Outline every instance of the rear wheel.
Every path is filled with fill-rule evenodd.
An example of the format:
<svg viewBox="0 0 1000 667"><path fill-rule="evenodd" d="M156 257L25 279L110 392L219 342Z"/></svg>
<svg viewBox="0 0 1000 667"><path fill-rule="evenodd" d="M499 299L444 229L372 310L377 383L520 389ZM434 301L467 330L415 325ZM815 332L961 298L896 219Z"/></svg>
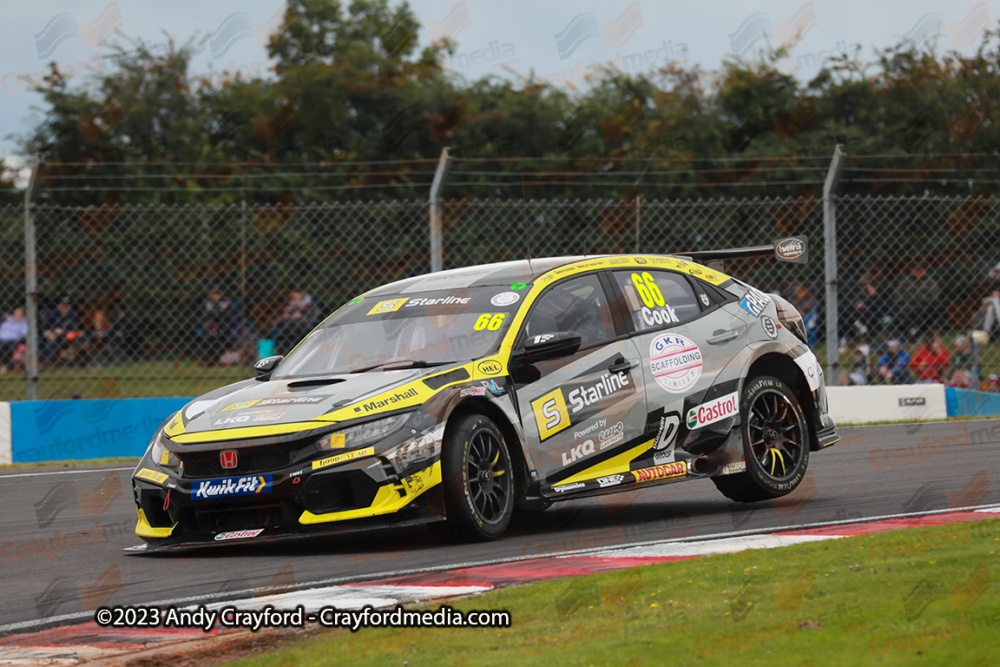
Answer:
<svg viewBox="0 0 1000 667"><path fill-rule="evenodd" d="M782 380L769 376L758 376L746 383L741 403L741 428L743 437L746 468L744 472L732 475L713 477L713 482L726 497L739 502L755 502L783 496L794 490L803 479L808 464L810 435L804 414L793 392Z"/></svg>
<svg viewBox="0 0 1000 667"><path fill-rule="evenodd" d="M502 434L494 422L483 415L473 414L460 417L447 429L442 457L442 473L449 532L460 539L479 541L497 539L509 525L514 507L512 466L509 454Z"/></svg>

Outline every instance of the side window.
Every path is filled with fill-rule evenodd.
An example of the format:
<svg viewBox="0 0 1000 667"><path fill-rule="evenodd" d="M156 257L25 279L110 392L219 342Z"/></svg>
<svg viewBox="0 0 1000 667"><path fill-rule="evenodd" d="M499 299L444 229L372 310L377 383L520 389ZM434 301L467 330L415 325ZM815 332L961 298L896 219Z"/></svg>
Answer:
<svg viewBox="0 0 1000 667"><path fill-rule="evenodd" d="M687 279L678 274L660 270L613 271L614 279L624 297L624 304L632 319L633 325L637 332L644 332L671 326L688 321L698 316L702 310L699 300Z"/></svg>
<svg viewBox="0 0 1000 667"><path fill-rule="evenodd" d="M524 330L527 337L556 332L575 332L582 336L581 349L609 342L616 338L613 320L601 283L596 275L588 275L558 283L543 294L527 319Z"/></svg>

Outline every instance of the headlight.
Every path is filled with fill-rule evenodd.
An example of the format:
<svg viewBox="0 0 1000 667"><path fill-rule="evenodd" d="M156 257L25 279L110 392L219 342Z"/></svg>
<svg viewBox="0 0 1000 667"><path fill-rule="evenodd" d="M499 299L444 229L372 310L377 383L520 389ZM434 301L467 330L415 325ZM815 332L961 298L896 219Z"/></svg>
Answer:
<svg viewBox="0 0 1000 667"><path fill-rule="evenodd" d="M384 438L402 427L409 418L412 413L408 413L389 417L351 427L344 430L325 435L317 442L317 446L321 451L336 449L351 449L375 442Z"/></svg>
<svg viewBox="0 0 1000 667"><path fill-rule="evenodd" d="M162 467L171 468L177 468L181 466L181 461L177 455L167 449L165 446L167 439L163 431L159 430L154 438L151 447L151 457L154 463Z"/></svg>

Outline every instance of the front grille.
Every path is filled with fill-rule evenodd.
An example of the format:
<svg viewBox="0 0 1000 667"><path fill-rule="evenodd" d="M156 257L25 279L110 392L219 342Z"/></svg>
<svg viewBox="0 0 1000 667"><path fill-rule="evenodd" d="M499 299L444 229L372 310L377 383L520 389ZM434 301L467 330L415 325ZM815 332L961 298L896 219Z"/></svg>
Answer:
<svg viewBox="0 0 1000 667"><path fill-rule="evenodd" d="M238 450L238 465L231 469L224 469L221 464L219 451L179 454L184 464L184 478L205 478L244 475L277 471L289 467L297 450L286 446L271 446Z"/></svg>

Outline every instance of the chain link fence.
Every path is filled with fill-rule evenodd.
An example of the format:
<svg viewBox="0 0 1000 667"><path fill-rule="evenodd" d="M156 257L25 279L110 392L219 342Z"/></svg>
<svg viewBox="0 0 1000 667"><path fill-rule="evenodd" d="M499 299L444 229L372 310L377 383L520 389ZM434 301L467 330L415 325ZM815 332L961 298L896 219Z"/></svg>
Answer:
<svg viewBox="0 0 1000 667"><path fill-rule="evenodd" d="M150 396L192 396L253 374L250 365L263 353L285 351L309 326L357 294L391 281L428 272L430 261L427 205L422 200L267 206L104 206L94 207L36 206L35 215L39 323L38 398L104 398ZM805 235L811 240L811 260L808 265L778 264L767 258L729 263L725 270L763 289L785 295L803 312L816 354L823 360L823 208L814 195L794 197L710 200L487 200L451 199L442 205L445 268L531 257L630 252L661 253L756 245L787 235ZM878 358L895 337L914 355L921 335L937 330L951 351L960 332L988 328L982 309L992 271L1000 258L1000 230L995 197L961 198L843 197L836 199L841 289L838 311L842 376L830 380L848 382L855 371L855 350L865 350L866 376L877 375ZM25 211L14 206L0 209L0 271L4 315L25 304ZM24 344L17 340L1 340L0 401L28 398ZM295 290L312 297L315 305L303 322L283 318ZM978 333L980 367L992 371L989 350ZM0 338L21 326L7 321ZM994 326L1000 327L1000 299Z"/></svg>

